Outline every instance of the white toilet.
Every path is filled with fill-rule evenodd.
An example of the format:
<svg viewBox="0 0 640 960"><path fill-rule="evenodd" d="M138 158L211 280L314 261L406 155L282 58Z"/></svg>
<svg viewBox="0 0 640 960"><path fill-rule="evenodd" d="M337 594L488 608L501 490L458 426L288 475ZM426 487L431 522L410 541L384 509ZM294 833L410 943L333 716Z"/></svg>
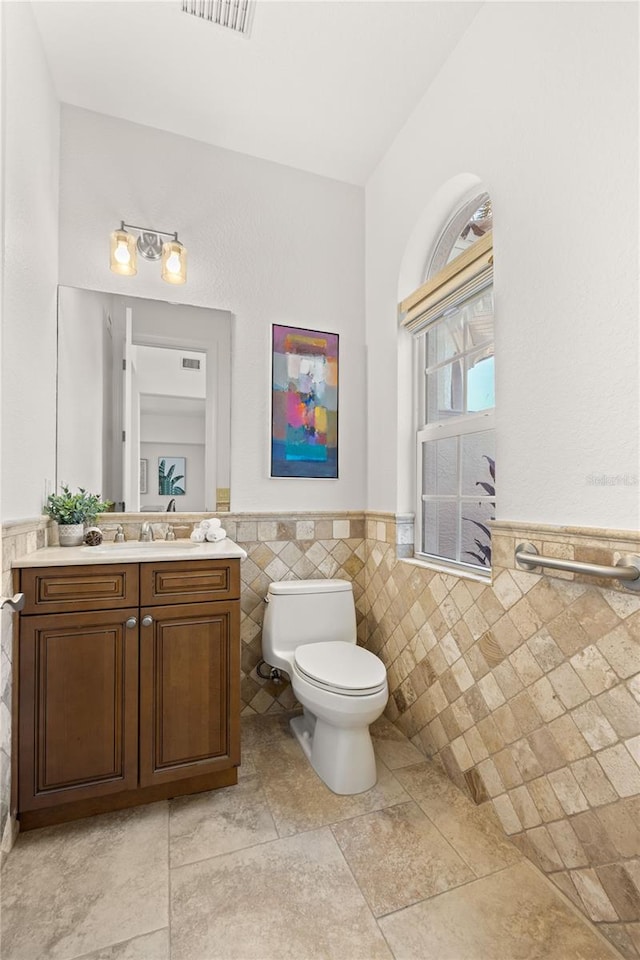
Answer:
<svg viewBox="0 0 640 960"><path fill-rule="evenodd" d="M291 727L316 772L333 792L340 794L356 794L370 789L376 782L376 764L368 726L382 714L388 699L388 688L385 666L378 657L356 644L356 621L352 585L348 581L336 579L286 580L269 585L262 637L263 656L266 663L289 673L295 695L304 708L303 715L291 719Z"/></svg>

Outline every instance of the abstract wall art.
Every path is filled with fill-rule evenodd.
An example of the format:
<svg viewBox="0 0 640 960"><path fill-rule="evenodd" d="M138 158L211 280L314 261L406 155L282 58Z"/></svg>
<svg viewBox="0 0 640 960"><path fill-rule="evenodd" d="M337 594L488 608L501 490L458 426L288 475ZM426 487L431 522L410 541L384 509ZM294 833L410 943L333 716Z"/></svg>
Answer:
<svg viewBox="0 0 640 960"><path fill-rule="evenodd" d="M338 354L339 336L335 334L273 324L272 338L272 408L271 477L336 479L338 475Z"/></svg>

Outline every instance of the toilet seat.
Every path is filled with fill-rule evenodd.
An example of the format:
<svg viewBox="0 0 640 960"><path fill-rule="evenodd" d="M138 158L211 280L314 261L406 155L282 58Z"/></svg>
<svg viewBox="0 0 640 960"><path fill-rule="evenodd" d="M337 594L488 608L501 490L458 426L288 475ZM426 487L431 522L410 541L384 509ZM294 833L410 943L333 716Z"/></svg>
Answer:
<svg viewBox="0 0 640 960"><path fill-rule="evenodd" d="M354 644L338 641L317 642L296 648L294 655L294 667L300 676L309 683L321 689L345 696L365 696L377 693L385 688L387 680L385 667L381 660L369 651Z"/></svg>

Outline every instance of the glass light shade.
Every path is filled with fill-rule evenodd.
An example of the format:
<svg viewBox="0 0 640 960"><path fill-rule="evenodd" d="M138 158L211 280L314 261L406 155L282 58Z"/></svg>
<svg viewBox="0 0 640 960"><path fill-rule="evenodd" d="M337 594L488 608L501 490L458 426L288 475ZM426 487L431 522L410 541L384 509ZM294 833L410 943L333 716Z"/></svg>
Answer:
<svg viewBox="0 0 640 960"><path fill-rule="evenodd" d="M162 279L171 284L183 284L186 282L187 262L187 252L185 247L178 241L171 241L163 243L162 254L162 268L161 273Z"/></svg>
<svg viewBox="0 0 640 960"><path fill-rule="evenodd" d="M137 274L136 258L137 260L136 239L135 235L131 234L124 230L116 230L110 234L110 268L113 272L123 276L133 276Z"/></svg>

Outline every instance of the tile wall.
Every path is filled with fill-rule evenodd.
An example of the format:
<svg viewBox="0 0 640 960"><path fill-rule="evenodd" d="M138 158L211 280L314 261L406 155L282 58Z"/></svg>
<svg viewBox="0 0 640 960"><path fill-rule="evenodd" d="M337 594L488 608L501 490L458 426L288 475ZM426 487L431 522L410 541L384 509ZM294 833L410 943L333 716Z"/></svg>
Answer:
<svg viewBox="0 0 640 960"><path fill-rule="evenodd" d="M386 714L477 803L492 812L506 834L590 917L627 957L640 957L640 596L610 583L563 574L543 575L514 568L515 543L532 541L542 553L609 564L621 553L640 553L640 538L610 531L495 524L492 585L430 570L411 562L413 531L411 516L356 512L335 514L227 514L223 520L229 536L245 548L249 557L242 565L242 714L277 714L295 704L289 683L261 679L256 670L261 657L261 625L268 582L285 578L343 577L354 581L359 641L379 655L387 666L391 695ZM9 590L8 570L11 557L45 543L45 519L30 525L5 525L3 545L3 591ZM3 630L1 713L5 730L10 716L11 644ZM177 536L187 536L199 515L172 519ZM122 515L126 539L139 537L140 517ZM9 741L2 739L3 799L7 796ZM102 522L107 539L116 533L111 517ZM166 524L166 514L148 518Z"/></svg>
<svg viewBox="0 0 640 960"><path fill-rule="evenodd" d="M287 679L278 683L259 677L257 668L261 660L261 630L264 611L264 599L270 582L283 579L344 578L352 581L356 603L359 641L365 642L365 514L344 512L339 514L320 513L288 514L260 513L224 514L221 518L228 536L246 550L248 557L241 565L241 698L243 715L274 713L290 709L296 702ZM182 515L171 522L177 537L187 537L202 514ZM139 539L141 516L121 514L117 520L123 524L125 539ZM167 522L167 514L147 514L158 535L163 536ZM110 516L99 523L107 539L112 539L117 525Z"/></svg>
<svg viewBox="0 0 640 960"><path fill-rule="evenodd" d="M478 804L492 808L506 834L586 913L628 958L640 956L640 595L623 590L617 583L581 579L565 573L551 576L514 569L515 543L533 542L543 554L611 564L619 552L640 554L640 538L609 531L496 524L493 537L494 567L492 586L443 574L397 559L407 548L407 519L367 515L367 644L387 665L391 694L387 715Z"/></svg>
<svg viewBox="0 0 640 960"><path fill-rule="evenodd" d="M0 625L0 865L13 844L17 830L16 821L10 817L12 718L13 615L9 609L4 609ZM15 557L30 553L46 545L48 520L44 517L32 520L12 521L2 525L2 596L12 596L14 592L11 564Z"/></svg>
<svg viewBox="0 0 640 960"><path fill-rule="evenodd" d="M261 658L261 628L266 590L271 580L320 577L342 577L353 581L360 642L364 642L365 617L365 514L344 512L339 514L316 513L292 514L225 514L222 519L229 537L242 545L249 557L241 566L242 592L241 655L241 694L243 715L270 714L290 709L296 702L288 680L278 683L260 678L256 669ZM16 823L9 817L11 764L12 617L6 611L3 615L0 657L0 837L4 838L0 849L7 853L15 839ZM43 546L57 544L57 527L45 518L5 523L2 529L2 574L4 595L13 593L11 563L14 558L31 552ZM156 536L165 537L168 522L173 527L176 537L187 537L203 514L181 514L170 520L164 514L145 514L144 519L151 521ZM99 522L107 540L113 540L118 523L122 524L126 539L140 539L141 515L121 515L105 515Z"/></svg>

